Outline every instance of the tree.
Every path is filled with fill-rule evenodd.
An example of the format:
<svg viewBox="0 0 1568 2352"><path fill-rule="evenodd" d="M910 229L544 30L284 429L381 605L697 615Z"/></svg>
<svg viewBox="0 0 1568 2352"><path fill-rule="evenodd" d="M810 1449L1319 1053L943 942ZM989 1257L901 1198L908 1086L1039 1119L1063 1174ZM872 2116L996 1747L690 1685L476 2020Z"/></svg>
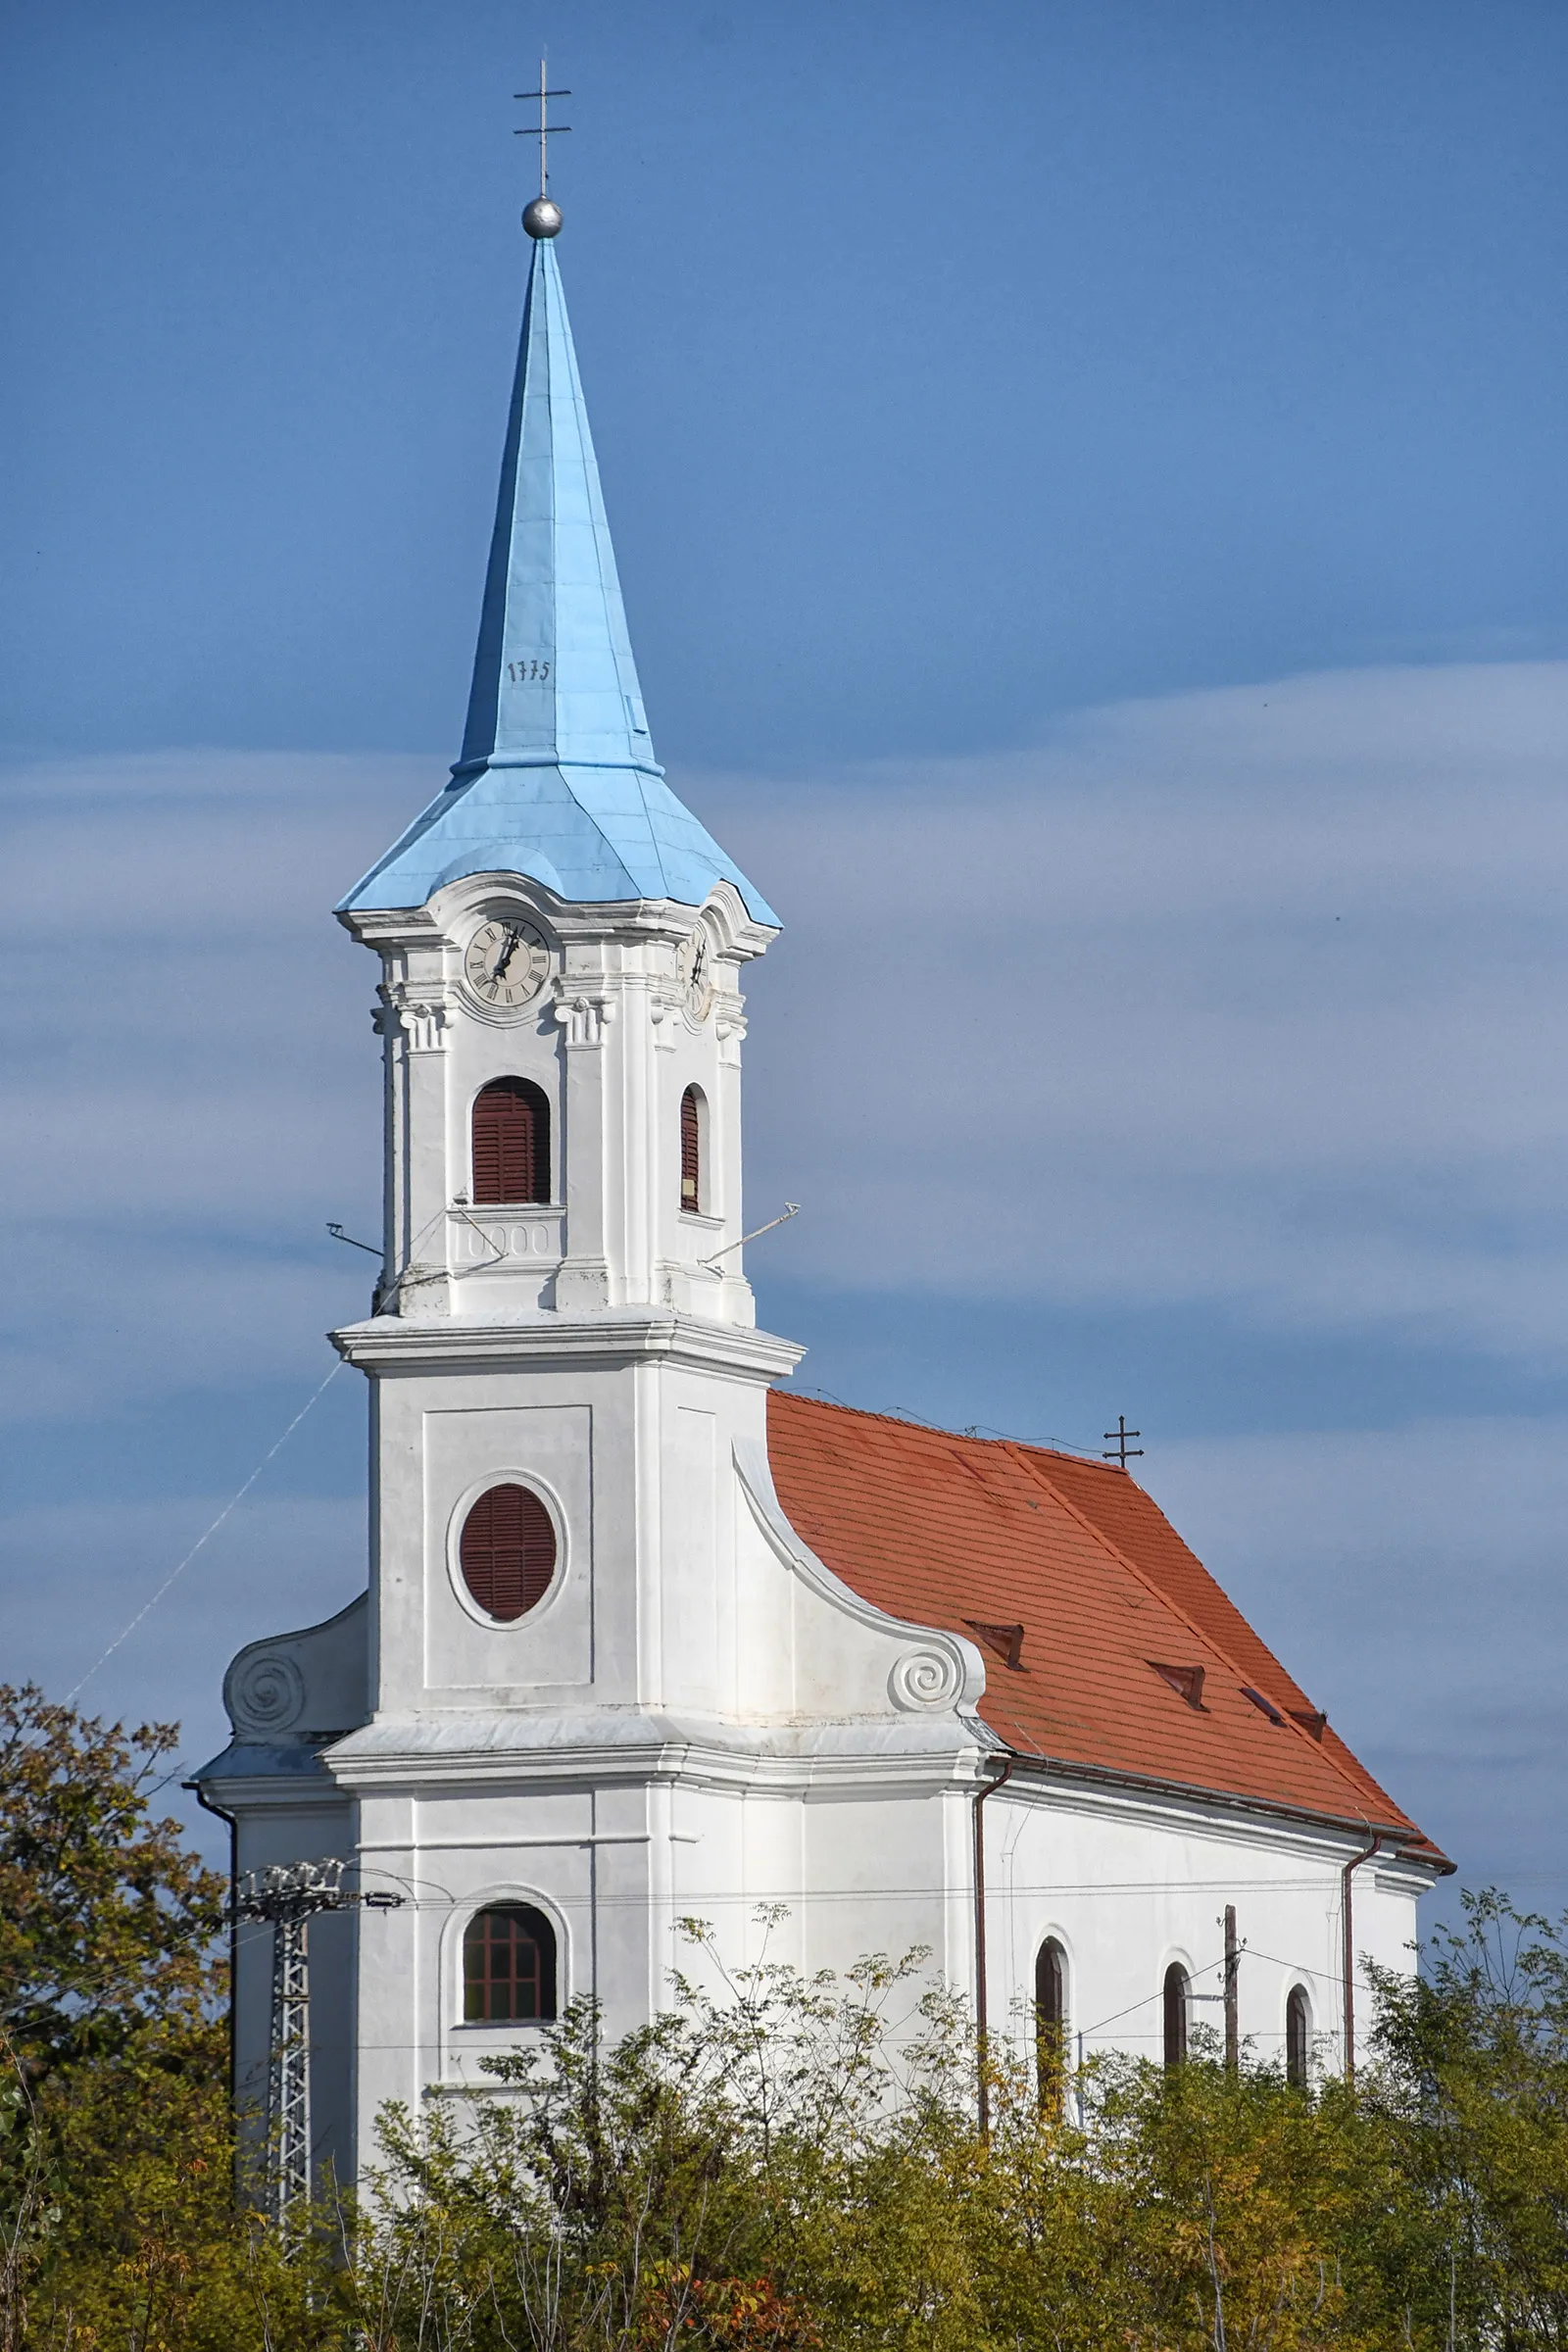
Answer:
<svg viewBox="0 0 1568 2352"><path fill-rule="evenodd" d="M190 2031L212 2015L216 1989L213 1945L221 1924L225 1886L186 1848L178 1822L150 1815L160 1766L177 1745L177 1728L147 1724L130 1733L48 1701L36 1687L0 1689L0 2030L32 2091L57 2070L88 2059L105 2060L150 2030L168 2036Z"/></svg>
<svg viewBox="0 0 1568 2352"><path fill-rule="evenodd" d="M1568 2346L1568 1925L1516 1910L1501 1893L1490 1890L1464 1897L1464 1927L1435 1935L1418 1979L1377 1975L1379 2021L1375 2042L1381 2061L1369 2094L1395 2137L1400 2179L1420 2219L1427 2263L1416 2293L1436 2339L1458 2346Z"/></svg>
<svg viewBox="0 0 1568 2352"><path fill-rule="evenodd" d="M271 2341L302 2347L316 2343L308 2275L318 2263L290 2266L235 2200L220 1944L225 1886L185 1846L178 1822L154 1817L150 1806L178 1737L173 1726L109 1727L27 1689L0 1688L0 2352L88 2352L92 2345L230 2352Z"/></svg>

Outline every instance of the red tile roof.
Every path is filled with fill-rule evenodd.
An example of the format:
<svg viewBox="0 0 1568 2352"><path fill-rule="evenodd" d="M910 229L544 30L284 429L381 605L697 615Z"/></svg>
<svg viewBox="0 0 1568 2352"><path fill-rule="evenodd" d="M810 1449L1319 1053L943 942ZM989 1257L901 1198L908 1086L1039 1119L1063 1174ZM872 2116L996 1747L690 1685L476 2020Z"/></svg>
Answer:
<svg viewBox="0 0 1568 2352"><path fill-rule="evenodd" d="M1020 1755L1402 1833L1401 1845L1443 1869L1445 1859L1349 1751L1125 1469L1008 1441L970 1438L775 1391L768 1397L768 1450L784 1513L812 1550L851 1587L892 1615L974 1638L987 1661L987 1689L979 1710L990 1727Z"/></svg>

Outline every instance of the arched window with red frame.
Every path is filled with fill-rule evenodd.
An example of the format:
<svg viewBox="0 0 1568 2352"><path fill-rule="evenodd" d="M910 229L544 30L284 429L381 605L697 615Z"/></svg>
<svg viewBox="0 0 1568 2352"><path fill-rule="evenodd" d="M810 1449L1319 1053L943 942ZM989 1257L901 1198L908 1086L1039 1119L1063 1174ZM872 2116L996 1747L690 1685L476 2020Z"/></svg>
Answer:
<svg viewBox="0 0 1568 2352"><path fill-rule="evenodd" d="M464 2016L466 2023L549 2022L558 2015L557 1945L554 1930L543 1914L533 1905L510 1903L493 1906L471 1917L464 1934Z"/></svg>
<svg viewBox="0 0 1568 2352"><path fill-rule="evenodd" d="M471 1200L479 1205L513 1205L549 1202L551 1195L550 1104L542 1088L525 1078L506 1077L489 1082L474 1098L471 1118Z"/></svg>

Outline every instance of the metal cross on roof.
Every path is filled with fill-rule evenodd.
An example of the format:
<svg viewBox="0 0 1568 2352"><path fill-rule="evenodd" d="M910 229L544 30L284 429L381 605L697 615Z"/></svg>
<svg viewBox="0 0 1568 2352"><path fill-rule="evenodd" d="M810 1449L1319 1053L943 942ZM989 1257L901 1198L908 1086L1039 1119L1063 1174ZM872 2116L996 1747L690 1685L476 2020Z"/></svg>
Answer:
<svg viewBox="0 0 1568 2352"><path fill-rule="evenodd" d="M1125 1416L1119 1414L1117 1428L1103 1433L1109 1447L1102 1456L1105 1460L1117 1459L1124 1470L1129 1459L1141 1457L1144 1449L1140 1446L1129 1446L1128 1440L1139 1438L1142 1433L1136 1429L1129 1430L1125 1422Z"/></svg>
<svg viewBox="0 0 1568 2352"><path fill-rule="evenodd" d="M564 97L572 93L567 89L550 89L546 87L547 78L546 62L541 60L539 91L514 93L516 99L537 102L539 109L538 126L518 126L514 135L538 135L540 156L540 197L548 194L547 138L551 132L561 135L570 132L571 126L548 123L548 100L552 97Z"/></svg>

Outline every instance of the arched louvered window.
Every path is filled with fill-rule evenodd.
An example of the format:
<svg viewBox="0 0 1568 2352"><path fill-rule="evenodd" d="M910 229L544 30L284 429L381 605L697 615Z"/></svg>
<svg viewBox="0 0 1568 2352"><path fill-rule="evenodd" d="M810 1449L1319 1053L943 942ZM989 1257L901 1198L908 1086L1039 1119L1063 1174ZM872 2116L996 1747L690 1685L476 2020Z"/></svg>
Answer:
<svg viewBox="0 0 1568 2352"><path fill-rule="evenodd" d="M470 1507L461 1533L459 1554L463 1578L475 1602L488 1616L502 1623L514 1622L538 1603L550 1585L557 1563L557 1541L554 1523L541 1497L531 1490L512 1483L488 1489Z"/></svg>
<svg viewBox="0 0 1568 2352"><path fill-rule="evenodd" d="M1060 2111L1066 2057L1066 1960L1062 1945L1052 1937L1041 1945L1035 1963L1035 2021L1038 2087L1041 2108L1054 2114Z"/></svg>
<svg viewBox="0 0 1568 2352"><path fill-rule="evenodd" d="M472 1199L475 1204L515 1204L550 1201L551 1194L550 1107L547 1096L536 1083L507 1076L485 1085L474 1099L471 1122Z"/></svg>
<svg viewBox="0 0 1568 2352"><path fill-rule="evenodd" d="M681 1171L680 1176L680 1208L683 1213L701 1213L704 1205L702 1156L703 1134L702 1102L699 1091L695 1086L688 1086L681 1099L680 1115Z"/></svg>
<svg viewBox="0 0 1568 2352"><path fill-rule="evenodd" d="M1173 2068L1185 2062L1188 2055L1190 1981L1187 1971L1178 1963L1172 1963L1166 1970L1163 1982L1163 2057L1166 2068Z"/></svg>
<svg viewBox="0 0 1568 2352"><path fill-rule="evenodd" d="M1286 2018L1286 2068L1288 2081L1294 2085L1303 2087L1308 2083L1310 2067L1311 2017L1309 1998L1304 1988L1298 1984L1292 1988L1288 1996Z"/></svg>
<svg viewBox="0 0 1568 2352"><path fill-rule="evenodd" d="M557 1944L554 1931L542 1912L528 1904L504 1904L481 1911L469 1921L464 1936L464 2013L466 2023L541 2022L557 2017Z"/></svg>

